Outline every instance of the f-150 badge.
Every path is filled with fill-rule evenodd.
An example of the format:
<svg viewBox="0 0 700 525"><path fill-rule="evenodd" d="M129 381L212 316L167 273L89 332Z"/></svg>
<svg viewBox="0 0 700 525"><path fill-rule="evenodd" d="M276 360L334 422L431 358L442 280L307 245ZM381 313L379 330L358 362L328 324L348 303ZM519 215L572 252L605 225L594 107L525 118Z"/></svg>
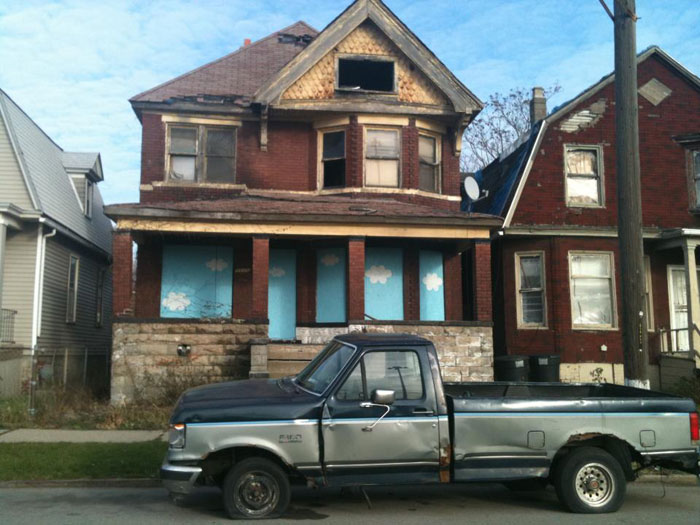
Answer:
<svg viewBox="0 0 700 525"><path fill-rule="evenodd" d="M300 434L283 434L279 436L279 443L301 443L302 441L302 435Z"/></svg>

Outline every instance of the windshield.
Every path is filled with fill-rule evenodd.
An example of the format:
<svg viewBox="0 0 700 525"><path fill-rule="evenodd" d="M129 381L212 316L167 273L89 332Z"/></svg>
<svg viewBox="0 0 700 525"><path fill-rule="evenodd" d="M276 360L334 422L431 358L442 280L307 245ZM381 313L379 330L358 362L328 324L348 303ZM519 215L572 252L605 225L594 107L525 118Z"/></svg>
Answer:
<svg viewBox="0 0 700 525"><path fill-rule="evenodd" d="M354 348L333 340L319 354L301 373L296 376L295 380L299 386L316 393L322 393L344 367L354 352Z"/></svg>

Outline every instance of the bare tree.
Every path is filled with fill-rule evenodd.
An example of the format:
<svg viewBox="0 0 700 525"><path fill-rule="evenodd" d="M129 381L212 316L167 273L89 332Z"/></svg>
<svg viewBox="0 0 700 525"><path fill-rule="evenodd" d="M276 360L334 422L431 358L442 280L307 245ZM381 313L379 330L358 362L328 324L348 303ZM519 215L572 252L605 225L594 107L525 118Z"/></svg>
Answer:
<svg viewBox="0 0 700 525"><path fill-rule="evenodd" d="M486 166L503 152L530 128L530 116L529 105L531 94L530 89L520 87L512 89L506 94L496 93L490 95L484 109L465 131L460 166L462 172L473 172ZM553 85L545 90L545 97L549 98L560 91L560 85Z"/></svg>

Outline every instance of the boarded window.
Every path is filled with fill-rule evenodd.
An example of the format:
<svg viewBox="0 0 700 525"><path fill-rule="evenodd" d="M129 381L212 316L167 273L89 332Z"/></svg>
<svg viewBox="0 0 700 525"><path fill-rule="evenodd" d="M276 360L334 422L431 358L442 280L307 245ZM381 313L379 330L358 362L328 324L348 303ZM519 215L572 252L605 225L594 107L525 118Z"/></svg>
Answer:
<svg viewBox="0 0 700 525"><path fill-rule="evenodd" d="M536 327L545 325L545 298L544 267L542 254L515 254L516 267L518 314L518 325L522 327Z"/></svg>
<svg viewBox="0 0 700 525"><path fill-rule="evenodd" d="M322 152L323 188L344 187L346 183L345 178L346 167L345 150L345 131L334 131L322 133Z"/></svg>
<svg viewBox="0 0 700 525"><path fill-rule="evenodd" d="M236 128L227 128L196 126L184 127L174 126L169 128L169 179L174 181L193 182L235 183L236 152Z"/></svg>
<svg viewBox="0 0 700 525"><path fill-rule="evenodd" d="M421 190L432 192L440 192L440 165L438 147L438 141L436 137L421 135L419 138L419 157L420 161L419 186Z"/></svg>
<svg viewBox="0 0 700 525"><path fill-rule="evenodd" d="M394 62L381 60L358 58L341 58L338 62L338 88L344 90L353 90L385 92L391 93L395 91L394 80Z"/></svg>
<svg viewBox="0 0 700 525"><path fill-rule="evenodd" d="M365 313L370 319L383 320L403 320L404 316L403 281L403 250L399 248L367 247L365 258Z"/></svg>
<svg viewBox="0 0 700 525"><path fill-rule="evenodd" d="M566 187L567 206L597 206L602 205L601 184L599 156L600 149L596 148L567 147L565 155Z"/></svg>
<svg viewBox="0 0 700 525"><path fill-rule="evenodd" d="M595 254L570 253L570 281L572 308L572 320L574 327L584 328L593 327L612 328L615 324L614 286L612 257L609 253Z"/></svg>
<svg viewBox="0 0 700 525"><path fill-rule="evenodd" d="M366 133L365 168L366 171L365 180L367 186L391 187L399 187L400 142L398 130L374 129L368 129Z"/></svg>
<svg viewBox="0 0 700 525"><path fill-rule="evenodd" d="M66 319L66 323L75 323L77 316L78 281L79 279L79 257L70 254L69 261L69 267L67 283L67 296Z"/></svg>

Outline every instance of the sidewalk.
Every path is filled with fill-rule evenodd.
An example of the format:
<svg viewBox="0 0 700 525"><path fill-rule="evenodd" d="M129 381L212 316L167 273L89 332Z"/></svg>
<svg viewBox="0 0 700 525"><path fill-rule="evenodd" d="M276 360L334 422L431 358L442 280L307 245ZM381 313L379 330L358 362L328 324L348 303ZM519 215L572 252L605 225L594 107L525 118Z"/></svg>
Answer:
<svg viewBox="0 0 700 525"><path fill-rule="evenodd" d="M158 430L154 431L134 430L72 430L50 429L27 429L5 430L0 429L0 443L56 443L61 442L84 443L130 443L150 441L158 439L167 442L167 432Z"/></svg>

